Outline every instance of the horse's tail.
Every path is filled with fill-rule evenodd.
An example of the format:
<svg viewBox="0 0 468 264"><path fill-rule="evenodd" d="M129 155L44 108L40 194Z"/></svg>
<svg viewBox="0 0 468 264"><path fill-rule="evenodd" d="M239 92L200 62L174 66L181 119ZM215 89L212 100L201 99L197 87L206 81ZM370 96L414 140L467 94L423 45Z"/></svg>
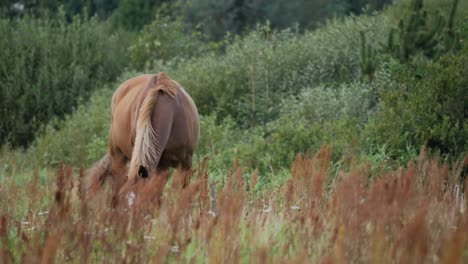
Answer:
<svg viewBox="0 0 468 264"><path fill-rule="evenodd" d="M151 77L146 85L148 86L143 89L148 91L147 92L139 110L136 129L136 135L128 174L129 180L135 179L139 172L140 166L148 169L157 167L163 150L156 149L155 147L158 135L152 126L152 115L157 103L158 93L161 91L174 98L177 93L177 85L163 72L158 74Z"/></svg>

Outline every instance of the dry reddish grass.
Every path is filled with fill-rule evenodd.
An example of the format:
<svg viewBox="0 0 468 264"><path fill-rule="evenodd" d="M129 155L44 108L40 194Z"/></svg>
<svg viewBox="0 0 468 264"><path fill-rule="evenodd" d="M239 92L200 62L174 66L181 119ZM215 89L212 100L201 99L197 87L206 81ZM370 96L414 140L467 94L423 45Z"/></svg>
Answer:
<svg viewBox="0 0 468 264"><path fill-rule="evenodd" d="M176 171L163 191L167 175L154 176L133 188L134 198L123 197L116 208L111 207L110 188L104 188L93 200L84 201L73 178L82 177L82 170L76 176L70 167L61 165L57 172L54 193L47 192L51 187L39 185L35 171L29 186L2 185L0 195L2 202L14 203L19 196L25 196L29 211L22 220L14 216L14 205L0 211L0 262L83 263L159 263L163 262L216 263L468 263L468 219L466 193L467 181L461 184L460 177L463 166L468 166L468 157L461 162L451 165L440 162L437 158L429 160L423 150L418 161L396 171L382 171L379 175L371 177L369 164L350 161L350 165L340 171L331 179L331 152L325 146L312 157L298 155L291 167L290 178L279 189L261 190L256 187L259 176L257 172L247 176L237 164L228 172L224 183L210 183L205 158L191 177L188 187L182 188L186 176ZM54 196L47 213L42 215L35 209L42 195ZM129 198L133 205L128 206Z"/></svg>

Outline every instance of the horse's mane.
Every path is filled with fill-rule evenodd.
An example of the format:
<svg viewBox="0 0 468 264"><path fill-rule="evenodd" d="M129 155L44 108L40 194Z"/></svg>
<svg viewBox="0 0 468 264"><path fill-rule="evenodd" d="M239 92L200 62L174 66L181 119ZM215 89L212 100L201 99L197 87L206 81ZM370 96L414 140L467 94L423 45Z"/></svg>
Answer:
<svg viewBox="0 0 468 264"><path fill-rule="evenodd" d="M177 84L169 78L169 76L163 72L151 76L143 90L146 94L140 108L139 107L136 128L136 135L128 174L129 180L136 178L140 166L147 168L156 168L162 155L162 149L155 148L157 140L157 131L154 131L151 121L152 114L157 102L158 95L160 91L164 92L171 97L175 98L177 94Z"/></svg>

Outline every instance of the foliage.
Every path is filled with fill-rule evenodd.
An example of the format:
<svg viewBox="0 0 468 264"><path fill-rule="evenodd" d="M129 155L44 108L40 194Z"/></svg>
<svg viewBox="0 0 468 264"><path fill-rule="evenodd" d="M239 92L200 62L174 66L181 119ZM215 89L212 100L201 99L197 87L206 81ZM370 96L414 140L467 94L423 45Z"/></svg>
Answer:
<svg viewBox="0 0 468 264"><path fill-rule="evenodd" d="M68 18L72 18L76 15L92 16L96 16L100 18L106 18L117 8L119 0L89 0L85 1L79 0L61 0L63 1L45 0L40 1L34 0L23 0L19 1L15 0L5 0L0 3L0 14L9 17L15 17L27 14L45 18L46 17L52 16L58 12L61 7Z"/></svg>
<svg viewBox="0 0 468 264"><path fill-rule="evenodd" d="M416 259L424 263L466 263L468 259L468 215L466 211L467 182L459 184L460 165L453 165L429 158L422 152L416 162L402 168L372 172L370 164L352 162L334 171L331 165L331 150L324 146L314 155L298 155L291 164L283 182L273 189L258 185L257 173L249 174L237 165L225 172L225 181L212 182L208 176L212 173L202 162L186 188L182 188L184 174L175 172L165 188L158 176L144 182L139 181L132 190L134 200L127 196L119 200L115 208L109 205L114 194L107 181L95 197L89 200L75 188L80 174L68 166L61 166L45 178L36 170L22 187L15 182L19 174L9 175L0 179L0 199L7 202L0 203L0 239L2 263L57 262L85 263L102 262L113 258L116 262L161 263L183 262L198 263L299 263L308 262L319 263L338 262L367 263L410 263Z"/></svg>
<svg viewBox="0 0 468 264"><path fill-rule="evenodd" d="M299 95L285 101L282 106L282 113L278 119L268 124L266 142L262 151L257 154L268 153L271 158L269 166L277 167L286 166L292 161L297 153L304 153L318 149L323 144L327 144L332 148L335 155L332 159L335 161L348 150L352 142L361 141L360 133L368 119L376 110L376 105L377 82L355 82L334 87L321 86L310 88L305 88Z"/></svg>
<svg viewBox="0 0 468 264"><path fill-rule="evenodd" d="M193 0L188 2L189 4L187 8L183 9L183 14L186 18L189 24L201 29L205 33L211 36L216 40L222 39L226 33L237 34L242 32L247 28L251 28L260 23L264 23L269 20L273 29L282 29L294 26L298 22L302 27L311 29L324 20L333 16L333 14L342 14L343 12L339 1L333 1L315 0L311 1L295 0L287 2L279 0L268 1L264 0L257 1L229 0L218 1L212 0Z"/></svg>
<svg viewBox="0 0 468 264"><path fill-rule="evenodd" d="M184 16L184 23L193 31L201 31L215 40L221 40L227 32L234 34L239 34L259 23L264 23L269 19L274 29L282 29L293 26L298 22L303 28L312 29L316 27L327 19L336 16L342 16L348 13L360 14L365 10L381 10L385 4L391 2L390 0L335 0L331 1L319 0L291 0L287 2L280 0L259 0L255 1L233 0L214 1L210 0L159 0L155 1L147 0L66 0L59 1L45 0L40 1L32 0L5 0L0 3L0 15L8 17L18 17L29 14L39 17L48 17L56 13L62 6L68 19L76 15L95 16L101 19L111 18L114 25L133 31L138 31L151 22L157 9L164 3L176 4L183 3L189 3L179 10L175 16Z"/></svg>
<svg viewBox="0 0 468 264"><path fill-rule="evenodd" d="M136 31L142 29L146 25L150 23L153 18L156 11L159 5L168 1L166 0L119 0L119 4L118 7L114 13L112 19L115 25L121 26L128 30L134 30Z"/></svg>
<svg viewBox="0 0 468 264"><path fill-rule="evenodd" d="M347 1L342 1L346 4L345 5L347 11L352 13L359 14L366 12L383 9L386 6L396 1L390 0L345 0Z"/></svg>
<svg viewBox="0 0 468 264"><path fill-rule="evenodd" d="M187 59L193 56L200 55L208 45L203 42L203 35L199 32L186 33L185 31L182 17L175 14L175 6L171 6L167 4L162 4L158 9L153 21L145 26L135 42L130 46L128 51L131 67L134 69L141 69L154 67L153 63L155 60L159 61L163 61L174 60L172 61Z"/></svg>
<svg viewBox="0 0 468 264"><path fill-rule="evenodd" d="M374 75L377 67L376 62L376 57L375 53L376 53L375 49L371 44L367 42L367 39L364 31L360 31L361 37L361 59L360 63L361 69L362 74L367 76L369 81L374 79Z"/></svg>
<svg viewBox="0 0 468 264"><path fill-rule="evenodd" d="M241 1L235 0L223 0L219 1L211 0L192 0L190 1L181 1L186 3L181 10L182 16L186 18L187 23L193 27L191 28L201 29L203 33L210 35L216 40L221 40L227 32L231 31L232 32L239 33L243 22L241 18Z"/></svg>
<svg viewBox="0 0 468 264"><path fill-rule="evenodd" d="M71 23L67 23L63 12L56 20L42 19L37 19L30 17L12 20L0 19L0 34L3 36L0 41L0 58L1 62L0 71L1 92L0 99L0 145L9 142L13 147L26 146L41 127L54 117L61 118L75 108L79 102L87 99L93 90L114 79L123 69L126 63L125 49L127 45L123 34L119 32L111 33L108 24L100 23L94 19L83 20L76 16Z"/></svg>
<svg viewBox="0 0 468 264"><path fill-rule="evenodd" d="M408 19L411 14L411 12L414 8L415 0L401 0L397 1L394 1L394 4L384 11L390 15L396 26L401 19ZM450 15L450 14L453 9L454 0L423 0L423 6L426 11L433 14L438 10L442 14ZM454 23L456 27L465 22L468 14L468 1L459 1L456 9L456 13L454 16Z"/></svg>
<svg viewBox="0 0 468 264"><path fill-rule="evenodd" d="M107 145L107 133L109 129L110 119L110 99L112 95L111 90L103 89L94 95L87 104L83 104L78 107L72 116L67 116L62 122L58 121L47 126L43 135L38 135L32 147L27 151L31 160L40 164L44 162L50 165L55 166L62 162L80 165L89 164L101 158L105 153ZM54 127L60 127L59 131Z"/></svg>
<svg viewBox="0 0 468 264"><path fill-rule="evenodd" d="M258 28L243 38L236 38L227 45L225 54L221 55L210 53L201 58L188 60L176 67L169 63L156 65L153 72L164 70L186 87L194 98L202 114L208 114L215 113L220 120L230 115L236 123L243 128L262 125L277 118L280 110L278 105L286 96L298 94L304 87L317 85L321 83L335 83L357 80L360 76L359 58L360 54L360 39L359 30L369 29L369 38L373 41L383 40L387 33L387 24L385 16L377 18L367 16L346 18L342 21L330 21L327 25L320 29L302 34L292 30L274 31L267 24Z"/></svg>
<svg viewBox="0 0 468 264"><path fill-rule="evenodd" d="M447 22L437 10L433 15L423 8L423 0L414 0L409 16L406 20L401 19L397 28L390 31L386 50L403 63L408 62L409 58L420 53L430 57L436 57L445 52L457 47L458 40L454 29L455 16L459 0L453 0L453 4Z"/></svg>
<svg viewBox="0 0 468 264"><path fill-rule="evenodd" d="M331 1L325 0L292 0L288 1L278 0L259 0L255 1L233 0L181 0L189 3L186 8L182 9L182 15L186 18L187 24L193 28L199 29L206 34L211 36L216 40L222 40L227 31L233 35L244 33L246 29L253 28L258 24L263 24L269 20L273 29L278 30L293 27L298 24L304 29L314 29L325 22L328 19L335 17L341 17L347 13L361 14L366 5L368 10L379 10L383 8L384 4L391 1L385 0L335 0Z"/></svg>
<svg viewBox="0 0 468 264"><path fill-rule="evenodd" d="M468 101L467 93L468 81L466 74L468 67L468 46L465 46L464 50L457 53L445 55L435 61L428 61L424 59L413 60L409 65L393 64L394 69L397 86L392 88L388 87L382 94L382 101L381 110L373 121L371 126L374 130L372 136L376 138L380 144L387 143L392 150L404 149L407 144L417 147L426 144L429 148L440 151L442 154L454 156L462 155L468 151L468 126L466 122L468 110L466 102Z"/></svg>
<svg viewBox="0 0 468 264"><path fill-rule="evenodd" d="M224 170L230 167L231 163L236 157L238 144L240 144L245 137L241 131L237 129L234 122L228 118L224 120L219 124L216 123L216 116L211 115L201 117L201 132L199 144L197 147L195 160L201 160L203 157L208 156L210 160L209 165L212 172L224 172Z"/></svg>

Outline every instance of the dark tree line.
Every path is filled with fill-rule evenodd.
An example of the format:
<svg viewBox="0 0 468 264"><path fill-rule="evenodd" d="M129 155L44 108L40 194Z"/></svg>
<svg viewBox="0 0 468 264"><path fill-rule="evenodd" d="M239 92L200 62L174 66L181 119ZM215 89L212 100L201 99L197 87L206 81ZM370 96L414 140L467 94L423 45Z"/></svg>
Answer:
<svg viewBox="0 0 468 264"><path fill-rule="evenodd" d="M385 4L391 3L391 0L295 0L288 1L280 0L256 0L252 1L240 0L191 0L190 3L182 12L189 25L198 27L204 32L216 39L221 39L228 32L236 34L258 23L264 23L268 20L273 28L285 28L294 26L297 22L302 28L313 28L328 18L335 16L340 16L352 13L359 14L366 8L369 10L377 10L383 8Z"/></svg>
<svg viewBox="0 0 468 264"><path fill-rule="evenodd" d="M51 0L5 0L0 3L1 15L9 17L15 17L27 14L39 16L46 16L56 13L61 6L69 18L75 15L97 16L102 19L112 18L115 24L129 30L139 30L152 21L157 9L162 3L167 2L178 5L179 15L184 15L188 28L196 28L216 39L221 39L228 32L235 34L240 33L247 28L251 27L269 20L273 28L284 28L293 26L297 23L304 28L312 28L316 26L327 18L354 13L359 14L366 8L377 11L393 0L291 0L287 1L281 0L254 0L250 1L242 0L63 0L59 1Z"/></svg>
<svg viewBox="0 0 468 264"><path fill-rule="evenodd" d="M118 0L61 0L57 1L53 0L5 0L0 3L0 9L3 16L11 17L20 16L25 14L29 14L37 16L49 16L57 12L60 7L62 7L67 15L71 17L71 16L84 13L89 16L93 16L95 15L99 17L106 18L114 12L118 6L120 1Z"/></svg>

